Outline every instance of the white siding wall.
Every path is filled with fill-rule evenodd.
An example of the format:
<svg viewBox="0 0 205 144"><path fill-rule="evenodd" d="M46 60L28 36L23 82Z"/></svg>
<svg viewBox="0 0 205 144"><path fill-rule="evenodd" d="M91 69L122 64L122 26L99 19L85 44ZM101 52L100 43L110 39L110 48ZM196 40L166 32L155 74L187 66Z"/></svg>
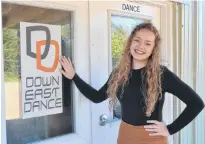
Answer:
<svg viewBox="0 0 205 144"><path fill-rule="evenodd" d="M193 17L194 13L194 7L192 3L187 3L189 4L182 5L182 45L181 50L182 48L181 55L181 77L184 82L185 82L194 89L195 89L195 81L194 76L196 64L194 59L195 57L196 48L195 41L195 32L193 29L195 26L195 17ZM194 137L193 133L194 129L194 121L193 121L185 127L180 133L180 144L194 144ZM180 102L180 111L184 110L185 106L186 106L184 103Z"/></svg>
<svg viewBox="0 0 205 144"><path fill-rule="evenodd" d="M182 4L178 3L173 4L173 27L175 27L173 30L173 71L185 82L193 88L201 97L205 102L205 86L204 88L205 82L205 41L204 37L205 29L205 1L196 2L192 1L188 1ZM198 117L178 133L175 136L174 144L205 144L205 109L197 116ZM182 102L176 98L174 98L174 119L178 117L179 115L184 109L186 105Z"/></svg>
<svg viewBox="0 0 205 144"><path fill-rule="evenodd" d="M205 42L203 36L204 38L205 26L204 27L205 19L205 2L199 1L201 2L195 2L191 1L184 4L182 6L182 31L181 60L181 65L180 70L181 78L195 90L201 96L204 101L205 99L205 87L204 89L205 81ZM194 121L193 121L184 129L180 132L180 144L204 144L205 142L205 111L203 110L197 117ZM181 101L179 111L182 111L185 107L185 103L184 105Z"/></svg>
<svg viewBox="0 0 205 144"><path fill-rule="evenodd" d="M197 62L196 81L196 90L200 96L201 96L205 103L205 35L204 37L205 31L205 1L198 1L197 8L197 47L196 45L197 53L196 62ZM195 144L205 144L205 110L203 110L199 116L197 118L195 124Z"/></svg>

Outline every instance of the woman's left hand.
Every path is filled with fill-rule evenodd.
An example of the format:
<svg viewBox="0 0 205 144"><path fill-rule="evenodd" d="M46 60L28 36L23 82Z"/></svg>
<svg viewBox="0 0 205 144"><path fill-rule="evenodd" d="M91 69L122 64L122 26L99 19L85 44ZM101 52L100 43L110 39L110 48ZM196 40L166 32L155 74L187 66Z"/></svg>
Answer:
<svg viewBox="0 0 205 144"><path fill-rule="evenodd" d="M168 136L170 135L168 131L167 127L165 123L154 120L148 120L147 123L154 123L151 125L146 125L144 126L145 130L151 132L149 135L152 136Z"/></svg>

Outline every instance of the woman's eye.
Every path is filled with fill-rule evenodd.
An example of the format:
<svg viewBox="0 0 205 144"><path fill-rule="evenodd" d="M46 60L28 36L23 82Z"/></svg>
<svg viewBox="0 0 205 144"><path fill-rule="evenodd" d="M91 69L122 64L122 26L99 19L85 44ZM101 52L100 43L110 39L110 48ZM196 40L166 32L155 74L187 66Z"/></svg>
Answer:
<svg viewBox="0 0 205 144"><path fill-rule="evenodd" d="M140 41L136 39L135 41L138 42Z"/></svg>
<svg viewBox="0 0 205 144"><path fill-rule="evenodd" d="M145 45L150 46L152 45L148 43Z"/></svg>

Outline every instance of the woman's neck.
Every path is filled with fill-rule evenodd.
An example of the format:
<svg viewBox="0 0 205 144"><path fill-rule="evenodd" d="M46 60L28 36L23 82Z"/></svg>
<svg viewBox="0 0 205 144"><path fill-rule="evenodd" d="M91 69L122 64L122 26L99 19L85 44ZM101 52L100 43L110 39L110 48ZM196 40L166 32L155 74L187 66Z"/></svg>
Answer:
<svg viewBox="0 0 205 144"><path fill-rule="evenodd" d="M143 61L139 61L135 59L133 59L132 65L132 69L140 69L146 66L147 62L147 60Z"/></svg>

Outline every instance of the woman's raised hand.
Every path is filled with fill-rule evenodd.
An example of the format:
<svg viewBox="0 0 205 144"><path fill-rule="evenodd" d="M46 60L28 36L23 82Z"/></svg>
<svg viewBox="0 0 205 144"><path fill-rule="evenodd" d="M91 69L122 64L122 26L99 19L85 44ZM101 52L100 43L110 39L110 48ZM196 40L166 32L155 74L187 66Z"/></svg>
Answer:
<svg viewBox="0 0 205 144"><path fill-rule="evenodd" d="M64 56L60 56L60 60L59 61L62 66L64 69L65 70L60 69L60 71L66 78L71 79L74 77L75 73L75 71L71 62L69 58L68 59Z"/></svg>

